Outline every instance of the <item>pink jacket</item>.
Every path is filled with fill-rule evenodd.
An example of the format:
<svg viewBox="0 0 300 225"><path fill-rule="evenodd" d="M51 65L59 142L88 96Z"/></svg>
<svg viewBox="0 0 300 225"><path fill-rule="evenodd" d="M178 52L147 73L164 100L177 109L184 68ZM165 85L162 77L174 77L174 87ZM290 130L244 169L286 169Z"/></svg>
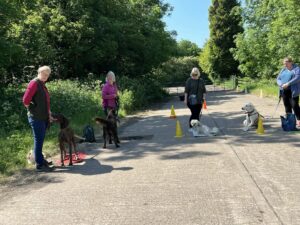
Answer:
<svg viewBox="0 0 300 225"><path fill-rule="evenodd" d="M102 90L102 104L103 108L115 108L116 106L116 97L118 90L116 85L114 84L112 85L107 82L103 87Z"/></svg>

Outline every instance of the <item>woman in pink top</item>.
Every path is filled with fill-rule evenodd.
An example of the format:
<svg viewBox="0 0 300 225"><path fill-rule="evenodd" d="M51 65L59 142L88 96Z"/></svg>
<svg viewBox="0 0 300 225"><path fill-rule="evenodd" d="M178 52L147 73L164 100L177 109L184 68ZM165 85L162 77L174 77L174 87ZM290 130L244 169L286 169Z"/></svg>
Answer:
<svg viewBox="0 0 300 225"><path fill-rule="evenodd" d="M102 89L102 106L105 113L107 116L109 108L110 109L117 110L118 104L117 106L118 90L117 88L115 74L111 71L110 70L107 74L106 78L106 82Z"/></svg>

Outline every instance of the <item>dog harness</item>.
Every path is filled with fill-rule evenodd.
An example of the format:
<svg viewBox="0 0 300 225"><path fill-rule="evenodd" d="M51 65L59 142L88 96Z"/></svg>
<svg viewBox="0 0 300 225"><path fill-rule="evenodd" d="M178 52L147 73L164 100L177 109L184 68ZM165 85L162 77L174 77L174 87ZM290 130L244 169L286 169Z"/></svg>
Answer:
<svg viewBox="0 0 300 225"><path fill-rule="evenodd" d="M254 124L257 124L258 122L258 120L260 116L264 118L262 115L257 112L257 111L254 110L250 112L247 112L248 116L256 115L257 113L258 116L254 122Z"/></svg>

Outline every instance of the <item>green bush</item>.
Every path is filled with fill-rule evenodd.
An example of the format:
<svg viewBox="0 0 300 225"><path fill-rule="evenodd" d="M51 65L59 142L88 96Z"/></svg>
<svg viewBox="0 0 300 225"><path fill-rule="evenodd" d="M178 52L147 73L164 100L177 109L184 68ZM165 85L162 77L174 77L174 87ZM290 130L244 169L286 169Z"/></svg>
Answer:
<svg viewBox="0 0 300 225"><path fill-rule="evenodd" d="M126 114L132 111L133 111L134 107L134 95L133 91L125 89L125 90L121 92L120 97L120 111L122 114Z"/></svg>
<svg viewBox="0 0 300 225"><path fill-rule="evenodd" d="M0 106L1 106L0 117L1 124L0 133L2 135L6 133L7 131L12 130L23 129L26 127L25 125L27 121L26 111L22 103L22 100L23 94L25 90L25 86L15 85L11 85L11 84L6 87L7 88L1 87L1 91Z"/></svg>
<svg viewBox="0 0 300 225"><path fill-rule="evenodd" d="M56 80L48 84L48 89L51 95L51 111L57 113L62 113L68 118L72 121L76 121L77 124L84 124L91 123L94 116L102 114L101 105L101 97L100 88L97 90L93 88L97 85L91 87L87 85L83 82L67 80Z"/></svg>
<svg viewBox="0 0 300 225"><path fill-rule="evenodd" d="M193 67L199 67L197 57L180 57L178 58L172 58L168 61L164 63L158 68L154 70L153 69L153 74L156 79L157 80L158 80L163 84L167 86L176 86L179 84L184 84L187 79L188 78Z"/></svg>
<svg viewBox="0 0 300 225"><path fill-rule="evenodd" d="M150 103L159 101L165 98L167 94L163 89L162 84L157 80L155 78L152 74L148 74L137 79L132 79L124 76L119 79L119 84L121 88L121 109L128 113L135 111L135 110L147 107ZM123 98L127 100L125 100L124 102ZM123 93L125 96L123 97Z"/></svg>

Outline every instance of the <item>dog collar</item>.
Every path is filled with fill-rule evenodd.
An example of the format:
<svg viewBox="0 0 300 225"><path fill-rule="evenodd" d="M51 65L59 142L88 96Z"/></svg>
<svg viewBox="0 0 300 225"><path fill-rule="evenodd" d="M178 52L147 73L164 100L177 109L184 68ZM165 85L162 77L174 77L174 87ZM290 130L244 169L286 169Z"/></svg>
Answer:
<svg viewBox="0 0 300 225"><path fill-rule="evenodd" d="M255 115L255 114L258 114L258 112L255 112L254 110L250 112L247 112L248 115ZM253 112L255 112L254 114ZM253 114L252 113L253 113Z"/></svg>

